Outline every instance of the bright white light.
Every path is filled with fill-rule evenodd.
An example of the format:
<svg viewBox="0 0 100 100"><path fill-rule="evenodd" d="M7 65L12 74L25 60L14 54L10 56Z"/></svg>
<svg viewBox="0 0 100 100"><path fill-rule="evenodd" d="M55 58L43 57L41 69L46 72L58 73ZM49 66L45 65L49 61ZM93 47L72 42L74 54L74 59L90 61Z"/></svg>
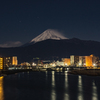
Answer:
<svg viewBox="0 0 100 100"><path fill-rule="evenodd" d="M55 67L55 64L52 64L53 67Z"/></svg>
<svg viewBox="0 0 100 100"><path fill-rule="evenodd" d="M32 63L32 66L36 66L36 64L34 63Z"/></svg>
<svg viewBox="0 0 100 100"><path fill-rule="evenodd" d="M94 66L96 66L95 62L93 65Z"/></svg>
<svg viewBox="0 0 100 100"><path fill-rule="evenodd" d="M47 64L46 67L47 69Z"/></svg>

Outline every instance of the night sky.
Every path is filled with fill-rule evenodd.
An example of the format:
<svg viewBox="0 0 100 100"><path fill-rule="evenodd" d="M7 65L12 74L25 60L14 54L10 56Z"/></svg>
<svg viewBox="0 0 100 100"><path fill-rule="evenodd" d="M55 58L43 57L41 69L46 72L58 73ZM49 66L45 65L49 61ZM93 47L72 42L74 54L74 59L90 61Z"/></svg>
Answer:
<svg viewBox="0 0 100 100"><path fill-rule="evenodd" d="M17 46L25 43L36 37L36 36L40 34L44 31L48 29L55 29L63 33L68 38L72 38L74 37L85 40L91 40L100 41L100 1L98 0L3 0L1 1L0 2L0 46L2 46L2 47L10 45L11 46L15 45Z"/></svg>

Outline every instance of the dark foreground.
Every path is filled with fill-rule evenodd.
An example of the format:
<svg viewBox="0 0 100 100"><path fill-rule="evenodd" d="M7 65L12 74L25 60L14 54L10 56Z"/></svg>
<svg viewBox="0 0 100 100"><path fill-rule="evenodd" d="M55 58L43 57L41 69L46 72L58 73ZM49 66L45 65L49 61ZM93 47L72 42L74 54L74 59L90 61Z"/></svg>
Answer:
<svg viewBox="0 0 100 100"><path fill-rule="evenodd" d="M0 77L0 100L100 100L100 77L98 76L93 76L79 75L75 75L67 74L67 71L63 72L47 71L43 72L22 72L17 74L13 74L5 76Z"/></svg>

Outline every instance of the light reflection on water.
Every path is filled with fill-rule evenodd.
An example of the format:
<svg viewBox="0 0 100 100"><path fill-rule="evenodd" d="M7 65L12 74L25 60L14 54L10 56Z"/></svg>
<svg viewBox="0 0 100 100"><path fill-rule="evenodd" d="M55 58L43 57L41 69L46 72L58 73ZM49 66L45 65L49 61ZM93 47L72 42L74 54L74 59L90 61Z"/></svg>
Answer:
<svg viewBox="0 0 100 100"><path fill-rule="evenodd" d="M46 75L46 81L47 79L48 73L49 72L45 71Z"/></svg>
<svg viewBox="0 0 100 100"><path fill-rule="evenodd" d="M83 100L83 96L82 83L82 79L80 75L78 77L78 100Z"/></svg>
<svg viewBox="0 0 100 100"><path fill-rule="evenodd" d="M51 100L56 100L56 96L55 87L55 71L52 71L52 83L51 96Z"/></svg>
<svg viewBox="0 0 100 100"><path fill-rule="evenodd" d="M0 77L0 100L4 100L4 96L3 83L3 77L4 76Z"/></svg>
<svg viewBox="0 0 100 100"><path fill-rule="evenodd" d="M55 87L55 71L52 71L52 87Z"/></svg>
<svg viewBox="0 0 100 100"><path fill-rule="evenodd" d="M98 100L97 96L98 98L97 92L97 88L94 81L93 82L92 90L93 88L92 92L93 90L92 95L92 100Z"/></svg>
<svg viewBox="0 0 100 100"><path fill-rule="evenodd" d="M68 75L67 71L63 72L57 72L53 71L49 72L45 71L47 72L37 72L21 73L14 75L9 75L4 77L0 77L0 100L34 100L32 99L41 100L100 100L99 91L100 93L100 77L87 76L75 75Z"/></svg>
<svg viewBox="0 0 100 100"><path fill-rule="evenodd" d="M68 75L66 70L65 73L65 89L64 100L69 100L69 96L67 90L68 92Z"/></svg>

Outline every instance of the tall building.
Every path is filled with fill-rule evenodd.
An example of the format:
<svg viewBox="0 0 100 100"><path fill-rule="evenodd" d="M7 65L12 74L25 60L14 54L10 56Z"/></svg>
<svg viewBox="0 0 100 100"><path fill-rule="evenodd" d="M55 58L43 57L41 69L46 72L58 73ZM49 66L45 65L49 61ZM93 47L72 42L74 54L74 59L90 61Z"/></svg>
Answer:
<svg viewBox="0 0 100 100"><path fill-rule="evenodd" d="M93 56L95 55L91 55L89 56L79 56L79 66L92 67L94 67L99 65L99 57Z"/></svg>
<svg viewBox="0 0 100 100"><path fill-rule="evenodd" d="M17 65L18 63L17 57L15 56L13 56L12 59L12 65Z"/></svg>
<svg viewBox="0 0 100 100"><path fill-rule="evenodd" d="M93 67L98 66L99 66L99 57L93 55L89 55L92 56L92 65Z"/></svg>
<svg viewBox="0 0 100 100"><path fill-rule="evenodd" d="M4 69L3 68L3 59L4 58L0 57L0 70Z"/></svg>
<svg viewBox="0 0 100 100"><path fill-rule="evenodd" d="M92 57L90 56L85 56L85 61L86 67L91 66L92 66Z"/></svg>
<svg viewBox="0 0 100 100"><path fill-rule="evenodd" d="M78 66L79 62L79 56L73 55L72 55L70 57L70 62L71 66Z"/></svg>
<svg viewBox="0 0 100 100"><path fill-rule="evenodd" d="M79 56L79 62L78 66L81 67L86 66L86 61L85 56Z"/></svg>
<svg viewBox="0 0 100 100"><path fill-rule="evenodd" d="M3 59L4 65L4 69L10 66L12 66L12 57L4 57L4 61Z"/></svg>
<svg viewBox="0 0 100 100"><path fill-rule="evenodd" d="M18 63L17 57L15 56L11 56L13 57L3 57L1 61L0 59L1 62L2 60L3 69L7 69L9 67L13 65L17 65Z"/></svg>

